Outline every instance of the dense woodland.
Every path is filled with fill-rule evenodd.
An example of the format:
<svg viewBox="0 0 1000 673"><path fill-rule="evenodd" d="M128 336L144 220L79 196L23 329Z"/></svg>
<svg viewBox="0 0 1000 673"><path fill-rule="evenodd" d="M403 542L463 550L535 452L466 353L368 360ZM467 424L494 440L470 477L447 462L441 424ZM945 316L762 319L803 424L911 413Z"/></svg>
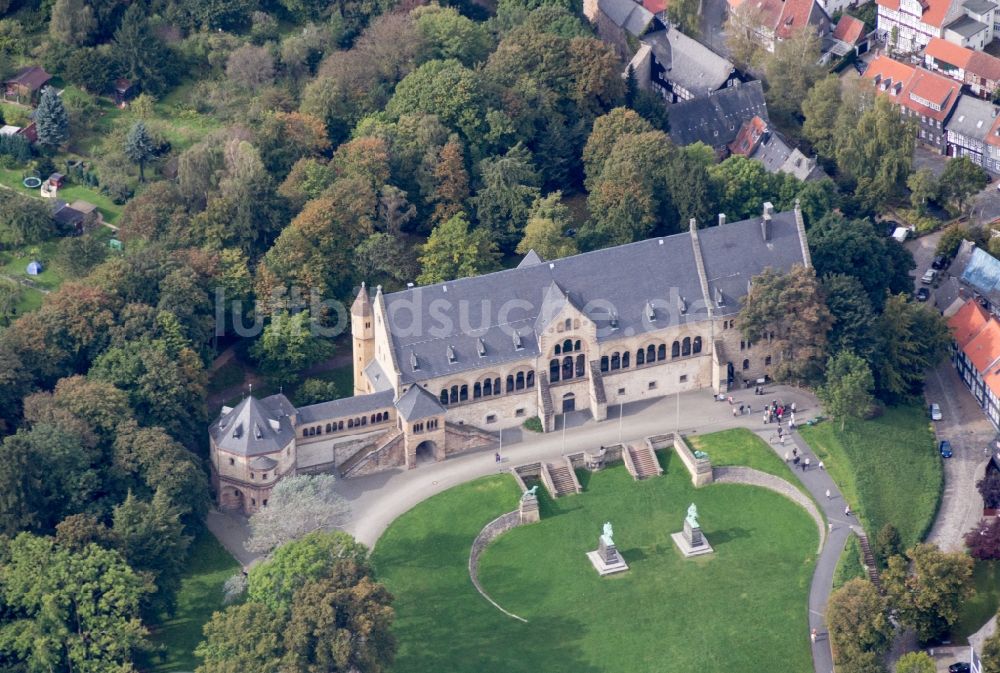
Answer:
<svg viewBox="0 0 1000 673"><path fill-rule="evenodd" d="M683 230L691 217L709 227L722 212L732 221L757 215L766 200L785 210L801 202L816 270L759 279L743 311L747 339L778 338L786 355L780 376L821 386L836 414L858 415L920 395L923 369L942 355L947 335L938 315L910 301L912 258L871 220L890 202L922 211L933 203L961 208L982 177L963 160L949 163L950 181L910 172L915 130L863 85L845 89L822 69L802 66L819 47L807 35L789 42L761 66L774 116L821 159L835 179L804 183L739 156L719 162L706 146L677 147L669 140L669 112L656 95L638 90L571 0L500 0L496 8L470 4L443 6L381 0L228 0L0 0L0 77L25 64L41 64L67 88L62 97L46 92L38 106L39 143L0 142L0 168L52 170L67 151L88 159L86 181L125 207L117 223L125 251L112 254L94 234L62 239L58 255L74 277L0 332L0 534L0 655L9 671L128 671L153 657L145 632L171 612L189 545L210 502L206 466L206 371L222 346L233 344L232 319L265 325L248 349L263 371L286 384L305 366L332 354L329 340L302 335L309 321L332 322L334 315L309 309L308 292L349 303L361 281L393 288L481 273L510 265L531 248L548 259ZM259 573L249 578L249 602L228 610L207 632L204 671L257 670L232 644L246 633L260 634L262 660L281 658L283 670L381 670L391 658L391 638L374 639L372 651L330 652L316 635L352 596L367 606L381 638L391 618L388 596L373 581L363 553L339 538L306 544L302 553L342 558L262 612L255 604L272 600ZM9 249L61 236L44 203L0 188L0 246ZM128 78L142 91L125 113L107 124L101 103L116 78ZM217 339L215 303L219 289L243 308L226 314L226 335ZM181 121L201 129L198 138L171 131ZM94 597L113 588L116 603Z"/></svg>

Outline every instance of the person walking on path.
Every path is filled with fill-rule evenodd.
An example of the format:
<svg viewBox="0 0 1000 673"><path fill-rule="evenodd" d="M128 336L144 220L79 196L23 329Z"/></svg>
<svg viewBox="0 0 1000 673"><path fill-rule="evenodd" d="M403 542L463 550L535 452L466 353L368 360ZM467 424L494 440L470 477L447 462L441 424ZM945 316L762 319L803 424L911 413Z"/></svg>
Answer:
<svg viewBox="0 0 1000 673"><path fill-rule="evenodd" d="M817 629L813 628L810 635L812 644L815 644L817 640Z"/></svg>
<svg viewBox="0 0 1000 673"><path fill-rule="evenodd" d="M831 495L831 491L828 489L826 489L825 494L828 500L830 500L832 496Z"/></svg>
<svg viewBox="0 0 1000 673"><path fill-rule="evenodd" d="M818 468L822 470L825 470L825 466L823 461L821 459L818 464Z"/></svg>
<svg viewBox="0 0 1000 673"><path fill-rule="evenodd" d="M811 459L807 457L804 462L804 471L807 471L811 463Z"/></svg>
<svg viewBox="0 0 1000 673"><path fill-rule="evenodd" d="M844 512L845 516L851 516L851 512L850 509L849 504L845 506L845 508Z"/></svg>

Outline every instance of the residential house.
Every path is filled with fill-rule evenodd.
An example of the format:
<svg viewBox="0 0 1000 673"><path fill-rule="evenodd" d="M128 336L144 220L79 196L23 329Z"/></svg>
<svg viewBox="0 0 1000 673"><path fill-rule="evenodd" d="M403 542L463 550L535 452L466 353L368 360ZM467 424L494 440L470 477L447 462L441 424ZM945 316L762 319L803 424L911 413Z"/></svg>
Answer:
<svg viewBox="0 0 1000 673"><path fill-rule="evenodd" d="M77 200L70 204L56 198L53 204L53 219L67 231L75 235L80 235L95 225L103 221L102 215L95 205L82 200Z"/></svg>
<svg viewBox="0 0 1000 673"><path fill-rule="evenodd" d="M640 47L639 39L649 33L665 30L666 26L663 21L642 5L632 0L585 0L583 9L585 15L595 27L600 38L613 47L621 61L629 62Z"/></svg>
<svg viewBox="0 0 1000 673"><path fill-rule="evenodd" d="M675 143L680 146L701 142L713 148L721 159L729 154L728 145L734 141L745 123L756 117L768 122L768 115L762 87L758 80L721 90L709 96L678 103L670 107L670 136Z"/></svg>
<svg viewBox="0 0 1000 673"><path fill-rule="evenodd" d="M657 91L669 104L709 95L724 88L732 87L750 79L735 68L734 64L705 46L676 29L668 26L662 29L647 33L641 39L641 45L629 64L641 89Z"/></svg>
<svg viewBox="0 0 1000 673"><path fill-rule="evenodd" d="M924 65L929 69L937 71L967 85L974 94L988 99L1000 86L1000 59L985 52L973 50L947 41L941 38L932 38L924 51Z"/></svg>
<svg viewBox="0 0 1000 673"><path fill-rule="evenodd" d="M758 115L744 123L735 140L728 145L730 154L743 156L761 162L770 173L781 172L790 174L803 181L816 180L828 177L814 158L808 158L797 148L792 148L778 132L770 127L769 123Z"/></svg>
<svg viewBox="0 0 1000 673"><path fill-rule="evenodd" d="M4 99L26 104L34 103L42 89L52 77L43 68L36 66L30 66L19 71L10 79L6 80L3 84Z"/></svg>
<svg viewBox="0 0 1000 673"><path fill-rule="evenodd" d="M971 297L947 320L953 336L952 359L959 375L994 426L1000 427L1000 322Z"/></svg>
<svg viewBox="0 0 1000 673"><path fill-rule="evenodd" d="M0 136L22 136L30 143L37 141L37 131L35 122L33 121L24 127L20 127L11 125L5 125L0 128Z"/></svg>
<svg viewBox="0 0 1000 673"><path fill-rule="evenodd" d="M830 14L851 4L845 0L827 0L823 5L815 0L728 0L730 13L744 10L756 13L759 23L758 34L762 44L769 52L773 52L777 42L787 39L800 29L811 26L824 38L831 34L831 23ZM824 4L831 8L824 10Z"/></svg>
<svg viewBox="0 0 1000 673"><path fill-rule="evenodd" d="M960 96L961 85L948 77L880 55L870 63L863 76L874 83L878 92L887 96L900 107L902 114L918 122L918 138L923 144L945 154L947 146L947 135L945 126Z"/></svg>
<svg viewBox="0 0 1000 673"><path fill-rule="evenodd" d="M867 31L863 21L845 13L841 17L832 33L832 45L830 50L834 55L842 57L852 52L856 55L864 54L869 50L871 37L874 31Z"/></svg>
<svg viewBox="0 0 1000 673"><path fill-rule="evenodd" d="M954 157L967 157L978 165L994 173L1000 173L1000 155L988 142L992 130L997 124L1000 109L993 103L969 95L965 95L960 98L950 119L946 124L947 140L947 155Z"/></svg>
<svg viewBox="0 0 1000 673"><path fill-rule="evenodd" d="M980 51L991 42L997 28L997 6L989 0L876 0L878 5L878 30L886 35L889 45L895 50L905 53L915 53L926 47L932 38L943 38L955 44Z"/></svg>

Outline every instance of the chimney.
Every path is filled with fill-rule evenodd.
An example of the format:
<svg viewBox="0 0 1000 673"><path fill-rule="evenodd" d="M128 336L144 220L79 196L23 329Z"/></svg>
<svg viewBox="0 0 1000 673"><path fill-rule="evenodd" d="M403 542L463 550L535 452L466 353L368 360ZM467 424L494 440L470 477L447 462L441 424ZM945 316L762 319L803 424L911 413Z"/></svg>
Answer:
<svg viewBox="0 0 1000 673"><path fill-rule="evenodd" d="M761 225L762 233L764 241L768 243L771 239L772 231L772 223L773 205L770 201L763 204L763 215Z"/></svg>
<svg viewBox="0 0 1000 673"><path fill-rule="evenodd" d="M723 213L719 213L718 216L718 226L722 226L726 224L726 215Z"/></svg>

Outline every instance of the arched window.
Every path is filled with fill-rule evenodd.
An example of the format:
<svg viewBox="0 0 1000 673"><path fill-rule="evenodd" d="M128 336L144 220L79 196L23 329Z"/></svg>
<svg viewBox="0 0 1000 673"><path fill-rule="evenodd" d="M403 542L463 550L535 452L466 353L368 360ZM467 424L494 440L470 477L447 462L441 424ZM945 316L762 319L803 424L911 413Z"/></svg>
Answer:
<svg viewBox="0 0 1000 673"><path fill-rule="evenodd" d="M332 430L331 424L327 423L326 426L326 433L329 434Z"/></svg>
<svg viewBox="0 0 1000 673"><path fill-rule="evenodd" d="M466 401L468 398L468 385L462 385L460 389L459 398L460 401Z"/></svg>
<svg viewBox="0 0 1000 673"><path fill-rule="evenodd" d="M450 402L453 404L458 402L459 400L458 386L456 385L451 387L450 394Z"/></svg>
<svg viewBox="0 0 1000 673"><path fill-rule="evenodd" d="M636 351L636 364L637 366L645 364L645 350L640 348L640 349Z"/></svg>
<svg viewBox="0 0 1000 673"><path fill-rule="evenodd" d="M654 363L657 359L656 350L655 346L651 344L647 347L646 354L646 359L647 363Z"/></svg>
<svg viewBox="0 0 1000 673"><path fill-rule="evenodd" d="M748 370L750 366L750 363L748 359L744 359L742 363L742 369L744 370Z"/></svg>
<svg viewBox="0 0 1000 673"><path fill-rule="evenodd" d="M500 378L496 377L493 381L493 394L498 396L501 392L501 387Z"/></svg>
<svg viewBox="0 0 1000 673"><path fill-rule="evenodd" d="M493 394L493 390L492 379L488 378L483 382L482 391L484 396L490 396Z"/></svg>
<svg viewBox="0 0 1000 673"><path fill-rule="evenodd" d="M585 355L581 353L577 355L576 360L576 377L583 377L585 374Z"/></svg>
<svg viewBox="0 0 1000 673"><path fill-rule="evenodd" d="M600 368L601 372L607 372L609 369L609 356L602 356L600 362Z"/></svg>
<svg viewBox="0 0 1000 673"><path fill-rule="evenodd" d="M687 356L691 354L691 341L690 337L686 337L683 339L682 350L682 355Z"/></svg>
<svg viewBox="0 0 1000 673"><path fill-rule="evenodd" d="M517 372L515 379L515 390L521 390L525 388L524 371L520 372Z"/></svg>
<svg viewBox="0 0 1000 673"><path fill-rule="evenodd" d="M554 349L554 354L557 355L561 354L561 345L557 343Z"/></svg>
<svg viewBox="0 0 1000 673"><path fill-rule="evenodd" d="M700 336L696 336L693 341L693 353L697 354L702 352L702 339Z"/></svg>
<svg viewBox="0 0 1000 673"><path fill-rule="evenodd" d="M373 425L376 421L376 417L375 414L372 414L370 418L370 421Z"/></svg>
<svg viewBox="0 0 1000 673"><path fill-rule="evenodd" d="M660 344L657 349L657 360L667 360L666 351L666 344ZM649 360L648 356L646 360Z"/></svg>
<svg viewBox="0 0 1000 673"><path fill-rule="evenodd" d="M563 358L562 369L562 379L565 380L572 379L574 367L573 366L573 356L566 356Z"/></svg>
<svg viewBox="0 0 1000 673"><path fill-rule="evenodd" d="M344 421L342 420L338 422L338 430L343 430L344 428Z"/></svg>
<svg viewBox="0 0 1000 673"><path fill-rule="evenodd" d="M348 419L348 428L353 428L354 426L354 419Z"/></svg>
<svg viewBox="0 0 1000 673"><path fill-rule="evenodd" d="M680 341L674 341L672 345L671 352L671 358L675 358L680 356Z"/></svg>
<svg viewBox="0 0 1000 673"><path fill-rule="evenodd" d="M474 384L473 391L473 399L479 399L482 395L482 384L478 382Z"/></svg>
<svg viewBox="0 0 1000 673"><path fill-rule="evenodd" d="M527 373L526 382L527 387L530 388L534 387L535 381L535 376L533 370L529 370Z"/></svg>
<svg viewBox="0 0 1000 673"><path fill-rule="evenodd" d="M572 320L568 318L564 320L564 329L568 330L572 328Z"/></svg>
<svg viewBox="0 0 1000 673"><path fill-rule="evenodd" d="M440 395L440 401L442 405L447 405L449 402L448 389L442 389Z"/></svg>
<svg viewBox="0 0 1000 673"><path fill-rule="evenodd" d="M550 379L552 383L559 382L560 367L559 359L552 359L550 362Z"/></svg>
<svg viewBox="0 0 1000 673"><path fill-rule="evenodd" d="M622 354L622 369L630 367L630 359L631 357L630 352L627 351Z"/></svg>
<svg viewBox="0 0 1000 673"><path fill-rule="evenodd" d="M581 350L581 341L577 339L574 343L574 351L578 351Z"/></svg>
<svg viewBox="0 0 1000 673"><path fill-rule="evenodd" d="M563 353L568 353L574 351L572 340L568 339L562 343L562 349Z"/></svg>
<svg viewBox="0 0 1000 673"><path fill-rule="evenodd" d="M614 352L610 358L610 368L612 371L620 369L621 363L620 355L618 352Z"/></svg>
<svg viewBox="0 0 1000 673"><path fill-rule="evenodd" d="M506 378L506 392L508 393L513 392L514 388L514 379L513 375L508 375Z"/></svg>

